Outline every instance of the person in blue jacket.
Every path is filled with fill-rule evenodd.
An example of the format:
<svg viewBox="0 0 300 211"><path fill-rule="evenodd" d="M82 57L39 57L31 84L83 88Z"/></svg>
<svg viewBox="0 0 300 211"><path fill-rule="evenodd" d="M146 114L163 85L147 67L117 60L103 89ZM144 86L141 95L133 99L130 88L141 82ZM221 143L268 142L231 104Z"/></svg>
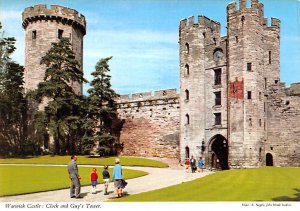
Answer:
<svg viewBox="0 0 300 211"><path fill-rule="evenodd" d="M122 168L120 164L119 165L120 161L118 158L116 158L115 163L115 165L113 169L112 180L114 181L114 185L116 190L116 195L117 193L118 197L122 197L122 178L123 180L122 173Z"/></svg>

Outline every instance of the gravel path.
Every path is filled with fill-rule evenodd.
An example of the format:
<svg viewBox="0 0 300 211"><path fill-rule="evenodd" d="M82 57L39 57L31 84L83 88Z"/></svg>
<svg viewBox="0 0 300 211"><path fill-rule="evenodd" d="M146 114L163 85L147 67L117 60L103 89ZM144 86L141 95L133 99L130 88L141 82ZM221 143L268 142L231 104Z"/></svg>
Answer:
<svg viewBox="0 0 300 211"><path fill-rule="evenodd" d="M131 179L125 180L129 183L124 190L124 194L131 195L162 188L178 184L196 179L214 173L206 170L202 173L186 173L184 167L171 162L165 160L165 162L168 162L170 166L169 168L136 167L122 167L125 169L141 170L150 173L147 175L142 177ZM103 192L104 185L102 184L97 185L97 193L92 195L91 190L91 186L85 186L81 188L81 193L82 199L69 198L69 189L64 189L60 190L29 194L20 195L16 196L0 197L0 202L81 202L79 201L88 202L101 202L111 198L115 198L113 182L110 182L108 190L110 195L104 195Z"/></svg>

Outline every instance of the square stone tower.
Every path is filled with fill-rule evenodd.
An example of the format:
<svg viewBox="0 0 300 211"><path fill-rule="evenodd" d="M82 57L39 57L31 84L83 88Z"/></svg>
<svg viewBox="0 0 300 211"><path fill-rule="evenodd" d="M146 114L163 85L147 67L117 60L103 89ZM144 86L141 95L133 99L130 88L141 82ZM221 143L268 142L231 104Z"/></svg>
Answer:
<svg viewBox="0 0 300 211"><path fill-rule="evenodd" d="M266 94L270 85L279 82L280 20L273 18L269 27L263 13L263 5L256 0L252 0L250 9L246 7L246 0L240 0L238 10L236 3L230 3L227 8L227 36L220 37L220 24L200 15L194 24L194 17L180 21L179 34L180 82L180 148L181 160L193 156L205 158L206 167L223 169L245 167L255 167L263 165L265 161L264 157L265 143L267 137Z"/></svg>

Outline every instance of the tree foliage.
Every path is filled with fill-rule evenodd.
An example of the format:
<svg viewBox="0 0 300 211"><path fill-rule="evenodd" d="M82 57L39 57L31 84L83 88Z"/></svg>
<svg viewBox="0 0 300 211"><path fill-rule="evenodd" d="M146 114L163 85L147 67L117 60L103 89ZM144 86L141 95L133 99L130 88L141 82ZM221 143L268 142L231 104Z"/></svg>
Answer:
<svg viewBox="0 0 300 211"><path fill-rule="evenodd" d="M82 123L81 118L85 112L81 109L84 102L83 97L80 93L76 93L72 87L72 84L76 82L80 84L87 82L82 73L79 62L76 60L74 52L72 51L71 44L67 38L63 38L57 43L53 43L51 48L41 60L41 64L46 66L44 81L39 83L36 96L40 103L47 100L48 102L45 108L45 112L47 116L50 133L53 137L54 141L54 154L76 153L75 143L80 137Z"/></svg>
<svg viewBox="0 0 300 211"><path fill-rule="evenodd" d="M88 98L89 112L89 120L92 124L90 136L87 135L87 139L91 141L98 142L98 150L97 150L100 155L110 155L115 153L115 148L117 148L117 138L114 136L112 128L116 116L116 106L115 99L118 95L116 93L111 87L110 81L111 77L108 73L110 70L108 62L113 58L108 56L108 58L100 59L97 63L95 67L95 71L91 73L94 79L90 82L91 88L87 90L89 94Z"/></svg>
<svg viewBox="0 0 300 211"><path fill-rule="evenodd" d="M24 67L11 60L11 55L15 50L15 38L11 37L4 37L4 33L1 29L3 29L0 22L1 39L0 40L0 146L0 154L3 155L11 154L13 155L26 153L29 151L23 146L34 145L33 143L29 143L27 139L27 121L26 123L27 115L27 102L23 95L23 79L24 71Z"/></svg>

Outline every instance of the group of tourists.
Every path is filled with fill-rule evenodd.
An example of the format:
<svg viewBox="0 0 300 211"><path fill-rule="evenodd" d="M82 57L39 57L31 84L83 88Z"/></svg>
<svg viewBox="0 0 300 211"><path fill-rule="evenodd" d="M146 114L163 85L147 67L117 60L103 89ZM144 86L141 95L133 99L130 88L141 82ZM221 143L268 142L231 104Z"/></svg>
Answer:
<svg viewBox="0 0 300 211"><path fill-rule="evenodd" d="M193 157L195 156L191 156L191 159L187 158L186 157L185 164L185 169L187 173L190 172L195 173L196 171L201 172L203 172L204 168L204 162L202 158L203 157L199 157L199 159L197 160Z"/></svg>
<svg viewBox="0 0 300 211"><path fill-rule="evenodd" d="M81 186L80 179L81 181L81 176L79 176L78 168L76 162L77 158L76 154L71 156L71 161L68 165L68 171L71 182L70 193L70 197L73 198L83 198L80 194L81 190ZM113 181L114 181L115 190L117 197L122 197L123 193L124 183L126 183L123 179L122 172L122 168L120 164L119 158L115 159L115 166L113 167L112 180ZM110 175L108 170L108 166L106 165L105 164L102 173L102 177L104 185L104 195L108 195L108 187L110 179ZM90 178L91 182L92 190L91 189L92 194L97 194L96 187L98 183L98 176L97 169L93 168L90 174Z"/></svg>

